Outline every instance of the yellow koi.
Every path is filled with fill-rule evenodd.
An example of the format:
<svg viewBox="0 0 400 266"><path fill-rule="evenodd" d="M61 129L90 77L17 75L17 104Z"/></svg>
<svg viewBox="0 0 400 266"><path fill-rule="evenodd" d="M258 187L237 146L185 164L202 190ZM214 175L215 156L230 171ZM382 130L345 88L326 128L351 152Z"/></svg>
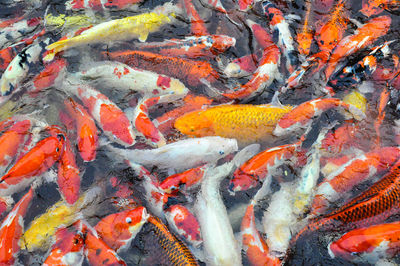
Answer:
<svg viewBox="0 0 400 266"><path fill-rule="evenodd" d="M53 16L52 14L49 14L45 16L45 23L46 27L50 27L51 29L56 28L60 28L62 27L66 29L74 29L82 27L86 27L98 22L100 19L84 15L80 15L66 16L65 14L61 14L57 16Z"/></svg>
<svg viewBox="0 0 400 266"><path fill-rule="evenodd" d="M171 22L171 17L176 16L173 12L165 14L161 13L152 12L110 21L104 22L84 31L80 35L67 39L58 41L47 46L46 48L49 52L43 60L48 61L52 60L57 53L67 49L89 44L105 42L120 41L124 41L137 38L142 42L146 41L149 34L158 30L163 25Z"/></svg>
<svg viewBox="0 0 400 266"><path fill-rule="evenodd" d="M271 138L271 134L275 126L281 117L290 111L294 107L290 106L258 105L250 105L245 104L241 105L223 105L211 107L205 110L190 112L178 118L175 123L175 128L184 134L194 137L213 136L219 136L227 138L236 138L240 144L246 144L261 141L266 141Z"/></svg>
<svg viewBox="0 0 400 266"><path fill-rule="evenodd" d="M352 105L356 107L364 113L366 113L367 105L367 100L365 96L356 90L354 90L348 94L345 97L344 95L343 102Z"/></svg>

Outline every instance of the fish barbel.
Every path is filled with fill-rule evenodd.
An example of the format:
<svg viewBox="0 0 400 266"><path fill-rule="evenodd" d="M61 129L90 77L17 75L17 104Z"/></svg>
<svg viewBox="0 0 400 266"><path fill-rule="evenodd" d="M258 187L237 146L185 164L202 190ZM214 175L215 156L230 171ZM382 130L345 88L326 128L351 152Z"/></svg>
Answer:
<svg viewBox="0 0 400 266"><path fill-rule="evenodd" d="M218 136L237 139L240 144L251 143L270 139L274 127L281 118L294 107L288 106L284 106L280 107L271 105L221 105L208 108L205 110L191 112L184 115L177 119L175 123L175 128L185 134L193 137L212 136Z"/></svg>

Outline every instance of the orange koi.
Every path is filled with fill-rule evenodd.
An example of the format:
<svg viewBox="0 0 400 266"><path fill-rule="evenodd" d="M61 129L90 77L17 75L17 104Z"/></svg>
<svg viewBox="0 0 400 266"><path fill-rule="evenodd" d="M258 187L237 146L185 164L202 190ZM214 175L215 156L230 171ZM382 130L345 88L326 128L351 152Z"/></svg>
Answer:
<svg viewBox="0 0 400 266"><path fill-rule="evenodd" d="M87 85L82 86L74 85L70 85L67 89L74 93L83 103L91 115L95 120L109 139L125 146L132 146L135 142L135 135L131 123L123 111L106 96Z"/></svg>
<svg viewBox="0 0 400 266"><path fill-rule="evenodd" d="M0 172L3 173L5 169L11 162L17 154L18 150L25 141L30 129L32 125L29 120L25 120L14 123L0 138Z"/></svg>
<svg viewBox="0 0 400 266"><path fill-rule="evenodd" d="M293 108L290 106L285 106L279 107L271 105L246 105L224 105L214 106L201 111L195 111L184 115L176 120L175 127L182 133L193 137L214 136L219 136L227 138L236 138L241 144L263 141L271 139L271 135L273 128L279 120L281 118Z"/></svg>
<svg viewBox="0 0 400 266"><path fill-rule="evenodd" d="M182 205L172 205L166 210L165 215L169 225L177 234L193 246L198 247L203 241L201 237L200 227L199 223L194 215L187 208Z"/></svg>
<svg viewBox="0 0 400 266"><path fill-rule="evenodd" d="M381 258L391 258L398 254L400 250L400 222L392 222L394 223L381 224L353 230L345 234L339 239L333 242L328 245L328 251L331 257L339 257L350 261L361 262L376 263Z"/></svg>
<svg viewBox="0 0 400 266"><path fill-rule="evenodd" d="M312 122L312 118L319 115L323 112L329 109L337 107L341 107L352 114L355 117L359 119L365 116L359 109L340 100L335 98L318 98L303 103L299 105L283 116L279 121L276 127L272 133L277 136L281 136L290 132L295 131L300 128L305 128Z"/></svg>
<svg viewBox="0 0 400 266"><path fill-rule="evenodd" d="M309 22L311 18L312 2L314 1L305 1L306 6L306 10L304 22L303 26L302 31L297 34L296 39L297 40L299 53L306 56L310 54L310 49L313 39L313 32L312 27Z"/></svg>
<svg viewBox="0 0 400 266"><path fill-rule="evenodd" d="M169 231L167 227L163 224L159 218L152 216L151 215L148 219L149 224L151 229L151 233L149 237L155 238L158 247L157 252L161 259L165 259L165 264L182 265L198 265L198 264L190 251L185 244Z"/></svg>
<svg viewBox="0 0 400 266"><path fill-rule="evenodd" d="M384 35L388 32L391 22L391 18L388 16L381 16L372 19L368 22L359 28L357 30L354 34L346 37L341 40L337 45L335 49L332 53L325 70L325 76L326 80L328 80L336 68L341 59L350 55L370 45L378 38Z"/></svg>
<svg viewBox="0 0 400 266"><path fill-rule="evenodd" d="M31 201L33 197L33 189L31 188L19 201L12 210L7 216L2 223L0 227L0 263L4 265L13 265L18 252L20 249L19 240L22 235L23 231L23 219L25 215Z"/></svg>
<svg viewBox="0 0 400 266"><path fill-rule="evenodd" d="M368 17L370 17L374 15L378 15L386 9L387 10L398 9L400 6L400 2L397 0L363 0L362 3L362 9L359 11L363 14Z"/></svg>
<svg viewBox="0 0 400 266"><path fill-rule="evenodd" d="M145 208L143 207L137 207L137 208L109 215L104 218L100 220L94 228L97 232L101 239L112 249L118 252L125 249L129 248L131 242L136 236L136 235L141 229L143 225L147 220L149 216Z"/></svg>
<svg viewBox="0 0 400 266"><path fill-rule="evenodd" d="M252 6L254 2L254 0L238 0L239 10L244 11L248 11Z"/></svg>
<svg viewBox="0 0 400 266"><path fill-rule="evenodd" d="M390 95L390 91L386 88L383 88L382 93L381 91L380 98L378 108L378 116L376 120L374 122L374 126L377 136L375 142L376 147L380 147L380 136L381 136L380 132L380 128L383 122L385 116L385 112L384 110L389 100Z"/></svg>
<svg viewBox="0 0 400 266"><path fill-rule="evenodd" d="M50 64L45 65L45 69L42 70L33 80L33 85L31 89L30 88L30 93L36 93L41 91L44 89L49 87L53 85L62 77L61 73L65 70L67 65L67 61L65 59L59 58L54 61L49 63Z"/></svg>
<svg viewBox="0 0 400 266"><path fill-rule="evenodd" d="M112 249L98 236L97 232L93 228L86 224L87 231L86 229L86 236L84 248L85 255L88 260L89 264L94 265L110 265L108 266L115 265L126 265L126 263L118 256L116 252Z"/></svg>
<svg viewBox="0 0 400 266"><path fill-rule="evenodd" d="M181 116L186 113L197 110L205 108L211 104L213 100L204 96L196 96L192 94L189 94L183 98L183 105L163 114L163 115L152 121L156 124L159 131L164 134L168 133L172 129L177 118Z"/></svg>
<svg viewBox="0 0 400 266"><path fill-rule="evenodd" d="M207 168L206 164L198 167L187 170L181 173L178 173L170 176L163 180L159 185L159 187L167 193L170 194L175 192L181 187L179 186L185 185L187 189L192 187L198 184L202 179L204 177L205 171Z"/></svg>
<svg viewBox="0 0 400 266"><path fill-rule="evenodd" d="M269 33L265 30L258 24L250 20L247 20L247 23L251 28L254 35L262 48L264 49L263 54L258 67L254 73L252 77L247 83L242 86L238 88L234 88L231 92L226 92L221 94L231 99L243 99L250 98L262 92L267 87L272 84L273 81L280 78L280 73L278 67L280 60L280 53L278 47L273 43L272 38Z"/></svg>
<svg viewBox="0 0 400 266"><path fill-rule="evenodd" d="M400 159L400 149L396 147L385 147L380 149L358 156L348 161L337 169L337 170L329 174L321 184L317 188L316 195L312 204L312 209L314 214L321 214L326 210L330 202L334 202L345 195L343 194L348 192L356 185L362 182L365 182L376 174L379 174L385 171Z"/></svg>
<svg viewBox="0 0 400 266"><path fill-rule="evenodd" d="M283 145L267 149L259 153L247 161L237 169L235 171L229 185L229 190L233 192L248 190L257 186L259 182L264 180L267 178L272 178L272 174L275 169L292 158L298 158L293 161L302 162L300 148L302 141L301 139L298 143Z"/></svg>
<svg viewBox="0 0 400 266"><path fill-rule="evenodd" d="M196 36L201 36L208 35L208 32L206 28L204 20L202 20L191 0L184 0L184 4L186 11L191 23L191 33Z"/></svg>
<svg viewBox="0 0 400 266"><path fill-rule="evenodd" d="M10 195L21 190L33 182L33 177L40 175L53 166L55 162L59 160L64 149L65 136L59 135L56 137L49 137L42 140L32 149L20 159L14 165L0 180L0 195Z"/></svg>
<svg viewBox="0 0 400 266"><path fill-rule="evenodd" d="M94 121L85 108L76 102L71 98L63 102L69 115L73 117L74 119L77 130L77 144L78 150L82 159L87 162L92 161L96 158L96 152L98 145L98 131Z"/></svg>
<svg viewBox="0 0 400 266"><path fill-rule="evenodd" d="M183 81L186 81L187 84L195 87L201 84L203 79L206 82L213 83L218 79L219 75L213 68L211 64L205 61L195 61L187 59L165 56L153 53L142 51L128 51L124 52L108 52L104 54L109 58L122 62L131 66L146 70L157 72L157 73L171 76Z"/></svg>
<svg viewBox="0 0 400 266"><path fill-rule="evenodd" d="M85 227L81 221L78 221L68 227L58 229L55 234L55 242L51 248L50 253L44 262L43 266L57 265L60 266L77 265L81 265L84 259L83 252L85 236L84 237Z"/></svg>

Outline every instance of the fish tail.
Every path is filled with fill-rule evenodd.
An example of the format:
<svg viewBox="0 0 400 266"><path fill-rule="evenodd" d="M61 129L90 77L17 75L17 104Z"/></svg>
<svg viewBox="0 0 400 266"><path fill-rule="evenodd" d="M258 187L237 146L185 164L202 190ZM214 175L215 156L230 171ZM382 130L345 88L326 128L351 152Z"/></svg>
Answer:
<svg viewBox="0 0 400 266"><path fill-rule="evenodd" d="M49 52L47 54L44 58L45 61L51 61L57 53L58 53L66 49L68 45L71 41L71 39L66 39L64 40L60 40L47 46L46 48Z"/></svg>

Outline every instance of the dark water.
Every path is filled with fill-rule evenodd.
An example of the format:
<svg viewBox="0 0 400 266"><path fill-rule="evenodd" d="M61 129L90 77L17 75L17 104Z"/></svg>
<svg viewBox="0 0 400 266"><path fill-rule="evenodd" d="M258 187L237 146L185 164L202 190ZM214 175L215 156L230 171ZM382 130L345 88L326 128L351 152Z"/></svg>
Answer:
<svg viewBox="0 0 400 266"><path fill-rule="evenodd" d="M223 34L236 38L236 46L229 49L220 57L225 60L231 59L255 52L258 48L250 29L242 23L247 18L268 27L268 23L263 14L260 3L256 3L253 9L245 13L238 11L236 2L222 1L231 19L240 24L235 26L222 14L215 11L198 1L194 1L195 5L206 24L208 31L212 34ZM90 224L94 225L103 217L117 211L109 202L114 191L107 180L115 176L124 184L134 190L138 203L145 204L143 193L138 186L138 180L134 173L121 162L113 160L108 151L100 148L96 160L87 164L78 160L78 164L83 173L81 187L82 192L96 184L101 184L106 190L104 197L95 209L95 214L85 217ZM66 94L57 87L51 87L32 98L20 93L11 99L15 104L0 109L0 120L12 114L28 114L35 110L44 110L36 115L50 124L62 125L55 113L60 107ZM289 265L356 265L341 259L331 259L327 252L327 244L338 237L337 233L318 232L300 240L293 249L287 263ZM7 19L25 14L29 17L43 17L45 13L56 15L63 14L69 15L84 14L83 12L73 12L65 10L65 1L27 1L15 2L11 0L0 1L0 19ZM37 188L34 200L25 217L25 226L60 199L60 196L55 183L46 183ZM129 265L157 264L152 260L147 259L153 255L146 245L146 226L132 244L130 249L119 254ZM177 22L162 27L160 31L150 34L147 41L161 41L173 38L182 38L190 35L190 21L183 15L177 17ZM382 127L382 146L395 146L393 138L393 120L399 118L396 109L400 94L393 88L390 101L386 109L386 117ZM287 15L296 15L299 19L290 20L290 26L293 36L302 28L305 11L305 1L278 1L274 3ZM311 81L306 80L301 89L289 92L280 98L283 104L298 104L316 97ZM309 148L317 137L319 130L333 121L344 120L337 112L329 111L315 121L303 147ZM97 12L96 15L102 20L109 20L146 12L166 1L145 0L140 6L139 12L123 11ZM257 189L239 193L234 196L227 193L228 180L221 183L221 190L225 204L229 211L239 204L246 204L253 196ZM391 52L398 55L400 47L398 41L400 34L396 25L400 25L400 17L385 10L381 15L390 15L392 19L392 26L387 34L378 40L376 44L395 39ZM93 45L86 50L92 60L100 59L100 52L108 50L134 47L135 40L110 47L106 44ZM18 258L24 265L39 265L44 261L46 251L29 254L22 250ZM361 1L348 1L348 16L362 23L369 19L360 13ZM282 85L275 81L263 94L253 99L248 103L257 104L268 103L271 99L274 91ZM129 101L138 95L121 95L117 92L106 92L106 94L122 109L128 107ZM81 59L80 53L70 53L68 57L68 72L78 72ZM315 21L329 14L330 8L320 4L314 12ZM152 110L151 117L155 118L166 111L172 109L174 105L165 104ZM374 115L377 108L377 95L370 92L367 96L369 107ZM348 64L352 65L368 53L367 49L345 59ZM224 86L231 87L238 83L244 83L247 79L227 79L222 77L221 82ZM49 37L54 41L64 34L60 28L46 33L44 37ZM256 217L260 220L268 205L268 198L256 209ZM39 63L30 69L26 82L43 69L43 65ZM292 177L284 177L295 179L299 172L289 166L283 166L280 172L288 172ZM189 88L194 93L206 93L206 89L202 86ZM365 190L369 184L358 186L354 191L354 196ZM354 32L355 25L350 23L345 36ZM373 128L373 121L364 121L364 127L368 129ZM288 143L288 139L279 139L276 145ZM279 190L279 183L273 182L273 190ZM311 50L311 55L318 50L315 43ZM25 192L14 195L14 199L19 199ZM286 78L288 75L282 65L281 70ZM214 61L210 61L217 70L218 64ZM248 263L243 252L243 264ZM348 91L340 91L338 97ZM294 140L300 136L289 136ZM375 87L385 85L384 81ZM187 199L177 199L184 203ZM391 222L399 219L391 217ZM365 136L372 140L374 136ZM158 169L149 169L156 173ZM233 231L238 232L237 226Z"/></svg>

